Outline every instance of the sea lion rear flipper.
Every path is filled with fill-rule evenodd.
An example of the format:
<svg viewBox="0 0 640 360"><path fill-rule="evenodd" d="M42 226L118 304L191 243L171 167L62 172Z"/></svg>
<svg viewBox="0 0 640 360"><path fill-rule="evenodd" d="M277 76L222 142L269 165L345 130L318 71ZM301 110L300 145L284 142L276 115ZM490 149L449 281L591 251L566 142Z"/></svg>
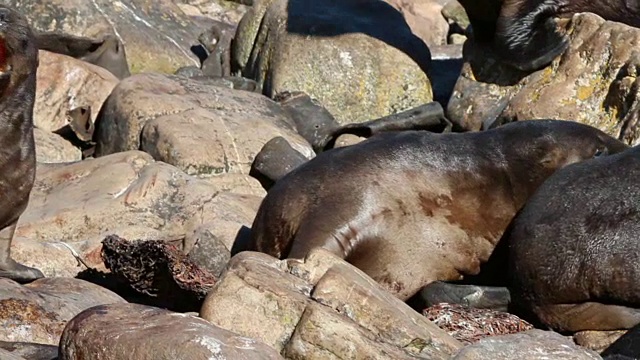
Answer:
<svg viewBox="0 0 640 360"><path fill-rule="evenodd" d="M529 72L534 71L546 66L567 49L569 42L565 35L559 33L554 17L557 10L556 6L546 1L532 9L514 9L514 6L522 6L520 1L513 1L513 6L505 5L497 22L494 41L495 51L502 57L503 61L520 70Z"/></svg>
<svg viewBox="0 0 640 360"><path fill-rule="evenodd" d="M445 117L443 108L440 103L434 101L402 112L361 123L353 123L345 125L334 130L329 135L322 143L322 149L326 151L334 147L338 137L345 134L350 134L367 138L385 132L396 131L419 130L451 132L453 124Z"/></svg>
<svg viewBox="0 0 640 360"><path fill-rule="evenodd" d="M13 260L10 255L10 250L17 223L17 221L0 232L0 277L10 279L20 283L28 283L43 277L44 276L40 270L23 265Z"/></svg>

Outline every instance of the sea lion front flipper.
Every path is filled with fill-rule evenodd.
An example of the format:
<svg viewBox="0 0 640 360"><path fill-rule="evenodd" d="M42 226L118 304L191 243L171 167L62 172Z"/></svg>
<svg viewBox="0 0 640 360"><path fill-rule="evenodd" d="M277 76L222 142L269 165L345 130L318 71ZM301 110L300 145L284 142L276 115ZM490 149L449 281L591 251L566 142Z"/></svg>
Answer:
<svg viewBox="0 0 640 360"><path fill-rule="evenodd" d="M23 265L12 259L10 255L10 249L15 230L17 223L17 221L11 225L4 229L0 233L0 277L10 279L20 283L28 283L44 277L43 273L40 270Z"/></svg>
<svg viewBox="0 0 640 360"><path fill-rule="evenodd" d="M361 123L353 123L342 126L332 131L322 143L322 149L326 151L334 147L338 137L345 134L349 134L367 138L385 132L396 131L419 130L451 132L453 125L444 115L444 110L439 102L434 101L398 113Z"/></svg>
<svg viewBox="0 0 640 360"><path fill-rule="evenodd" d="M569 44L567 37L559 32L554 17L558 7L551 2L546 0L532 9L520 9L522 2L513 0L511 5L506 2L497 21L494 42L495 51L502 59L506 63L520 70L529 72L541 69L547 65L566 50Z"/></svg>

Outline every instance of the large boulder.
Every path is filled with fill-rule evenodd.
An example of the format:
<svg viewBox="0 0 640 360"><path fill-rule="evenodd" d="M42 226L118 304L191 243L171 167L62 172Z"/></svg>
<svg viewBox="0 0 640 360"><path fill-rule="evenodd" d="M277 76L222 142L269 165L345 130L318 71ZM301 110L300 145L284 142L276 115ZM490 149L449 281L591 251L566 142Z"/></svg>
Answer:
<svg viewBox="0 0 640 360"><path fill-rule="evenodd" d="M451 2L451 0L384 0L402 13L412 32L422 40L430 47L436 45L443 45L447 43L449 28L449 24L443 15L442 11L446 2Z"/></svg>
<svg viewBox="0 0 640 360"><path fill-rule="evenodd" d="M144 150L156 159L176 166L189 174L207 176L229 173L248 174L253 159L267 141L276 136L283 136L297 149L308 157L313 157L313 152L307 142L296 133L294 126L279 105L258 93L223 87L205 80L188 79L183 77L149 73L132 76L120 82L109 97L96 126L96 156L102 156L128 150Z"/></svg>
<svg viewBox="0 0 640 360"><path fill-rule="evenodd" d="M356 268L322 249L312 251L304 261L281 261L262 253L242 252L232 257L227 270L207 296L200 312L200 316L218 326L261 341L279 351L288 358L299 359L350 359L357 358L388 359L447 359L460 348L461 344L401 301L385 291L373 280Z"/></svg>
<svg viewBox="0 0 640 360"><path fill-rule="evenodd" d="M489 49L467 41L465 49L465 63L448 106L448 117L464 129L475 130L510 121L543 118L575 120L598 128L631 144L637 144L640 137L640 129L637 125L639 107L637 70L640 65L640 58L634 49L640 46L640 30L620 23L607 21L592 13L581 13L573 16L567 23L570 44L566 52L545 68L530 74L519 72L499 62Z"/></svg>
<svg viewBox="0 0 640 360"><path fill-rule="evenodd" d="M303 91L323 104L341 123L360 122L384 116L423 104L432 100L432 90L426 73L430 60L430 52L426 45L412 33L401 13L383 1L333 0L257 0L240 22L232 50L232 71L257 81L262 87L263 93L271 97L286 91Z"/></svg>
<svg viewBox="0 0 640 360"><path fill-rule="evenodd" d="M16 260L38 267L48 276L75 276L82 268L78 267L72 251L76 251L91 266L101 266L101 241L108 235L114 234L130 240L164 240L193 245L197 241L191 237L203 231L203 227L217 219L219 225L225 218L227 227L236 226L236 234L246 222L247 207L254 206L256 212L261 196L235 192L233 185L223 189L209 181L195 178L168 164L154 161L149 154L138 151L129 151L70 164L38 165L35 183L28 206L18 224L11 254ZM232 237L233 230L228 229L225 233ZM214 233L219 234L218 229L210 229ZM236 216L237 210L243 214Z"/></svg>
<svg viewBox="0 0 640 360"><path fill-rule="evenodd" d="M46 31L62 31L73 35L100 38L107 34L115 35L123 42L131 72L154 71L172 73L181 66L200 64L198 58L189 48L197 43L197 37L202 29L189 19L172 0L124 0L120 1L100 0L50 0L46 1L32 0L8 0L6 4L15 8L26 16L35 29Z"/></svg>
<svg viewBox="0 0 640 360"><path fill-rule="evenodd" d="M93 358L104 360L145 360L168 359L222 359L245 360L276 360L282 358L275 350L250 338L243 337L215 326L196 316L172 312L158 308L135 304L115 304L90 308L72 319L65 328L60 343L60 360L77 360Z"/></svg>

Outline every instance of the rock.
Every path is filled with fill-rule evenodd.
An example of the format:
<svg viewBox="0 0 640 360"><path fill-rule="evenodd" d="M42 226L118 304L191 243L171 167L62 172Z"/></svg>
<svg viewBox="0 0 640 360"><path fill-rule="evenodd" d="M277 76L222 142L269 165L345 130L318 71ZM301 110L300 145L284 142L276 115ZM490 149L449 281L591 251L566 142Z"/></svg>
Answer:
<svg viewBox="0 0 640 360"><path fill-rule="evenodd" d="M354 323L346 322L342 316L318 304L310 304L306 309L296 328L296 330L286 348L284 353L287 358L294 359L372 359L379 360L388 359L415 359L416 357L410 355L397 348L383 342L379 342L373 337ZM420 347L426 345L418 340L413 346Z"/></svg>
<svg viewBox="0 0 640 360"><path fill-rule="evenodd" d="M232 49L232 71L257 81L265 94L272 98L282 92L303 91L320 102L335 116L339 123L360 122L384 116L432 101L432 91L426 72L429 66L430 56L429 50L423 42L413 34L400 13L389 5L381 1L335 0L258 0L240 21Z"/></svg>
<svg viewBox="0 0 640 360"><path fill-rule="evenodd" d="M57 345L64 326L73 317L87 308L98 305L125 302L121 297L104 288L79 279L63 278L45 278L37 280L24 286L5 278L0 278L0 340L10 342L35 342L43 344Z"/></svg>
<svg viewBox="0 0 640 360"><path fill-rule="evenodd" d="M566 338L555 332L534 329L522 333L489 337L483 339L473 345L469 345L463 348L452 358L453 360L508 359L531 360L537 359L554 360L565 360L602 359L599 355L593 351L581 348L573 343L569 338Z"/></svg>
<svg viewBox="0 0 640 360"><path fill-rule="evenodd" d="M59 135L36 127L34 129L34 134L36 146L36 153L37 161L43 163L60 163L78 161L82 159L82 154L81 150Z"/></svg>
<svg viewBox="0 0 640 360"><path fill-rule="evenodd" d="M20 356L14 354L6 350L2 349L0 349L0 358L4 360L26 360L26 359Z"/></svg>
<svg viewBox="0 0 640 360"><path fill-rule="evenodd" d="M568 22L570 45L567 51L544 69L528 74L516 71L498 62L489 50L467 42L465 52L465 64L448 107L448 114L451 120L467 130L477 130L510 121L541 118L560 119L572 119L598 128L630 144L636 145L640 136L640 130L636 124L639 110L637 98L637 69L640 58L632 49L640 44L640 30L620 23L606 21L593 13L575 14Z"/></svg>
<svg viewBox="0 0 640 360"><path fill-rule="evenodd" d="M220 87L206 82L182 77L157 74L139 74L123 80L114 90L104 106L104 111L97 124L95 133L97 157L128 150L140 149L149 153L156 159L176 166L189 174L207 176L229 173L248 174L253 159L267 141L276 136L284 136L295 149L312 158L313 153L308 144L299 136L284 113L276 103L257 93Z"/></svg>
<svg viewBox="0 0 640 360"><path fill-rule="evenodd" d="M127 239L189 241L187 235L193 233L195 229L215 218L218 223L226 221L226 233L237 233L250 212L255 216L257 209L251 210L247 204L254 206L262 199L254 195L226 193L233 190L233 186L220 187L208 181L195 178L168 164L154 161L149 154L138 151L129 151L66 165L39 164L29 205L20 220L12 250L12 254L15 259L39 268L48 276L75 276L80 270L67 245L74 249L91 266L103 268L100 256L101 241L108 235L114 234Z"/></svg>
<svg viewBox="0 0 640 360"><path fill-rule="evenodd" d="M16 342L10 342L0 341L0 358L4 360L12 359L11 358L3 357L6 355L1 351L5 351L9 353L13 356L18 356L26 360L58 360L58 346L34 343Z"/></svg>
<svg viewBox="0 0 640 360"><path fill-rule="evenodd" d="M107 0L52 0L44 2L35 0L6 0L7 5L12 6L27 16L28 20L35 29L43 31L63 31L73 35L99 38L106 34L116 35L124 44L131 73L150 71L172 73L181 66L190 65L199 65L199 58L191 52L190 47L197 43L196 39L201 29L183 13L173 0L125 0L114 2Z"/></svg>
<svg viewBox="0 0 640 360"><path fill-rule="evenodd" d="M250 7L241 3L225 0L176 0L178 7L190 16L202 16L219 21L233 24L237 24Z"/></svg>
<svg viewBox="0 0 640 360"><path fill-rule="evenodd" d="M250 172L251 175L260 181L263 187L268 190L276 181L290 172L294 169L308 161L306 157L291 147L291 145L282 137L275 137L266 143L254 159Z"/></svg>
<svg viewBox="0 0 640 360"><path fill-rule="evenodd" d="M420 295L425 301L427 307L443 303L456 304L466 306L466 307L491 309L506 312L510 301L510 293L506 287L496 287L469 285L452 284L440 281L436 281L426 286L420 291Z"/></svg>
<svg viewBox="0 0 640 360"><path fill-rule="evenodd" d="M105 69L68 56L40 50L39 55L39 65L37 73L36 100L34 108L34 121L36 126L44 130L53 131L59 130L70 123L68 111L81 107L87 107L92 109L91 122L95 122L98 113L104 102L119 81L115 76Z"/></svg>
<svg viewBox="0 0 640 360"><path fill-rule="evenodd" d="M280 355L271 348L252 339L243 337L215 326L195 316L172 312L162 309L136 304L115 304L94 307L83 312L70 321L65 329L60 342L60 360L76 360L94 358L104 360L120 360L191 359L232 359L236 360L283 359Z"/></svg>
<svg viewBox="0 0 640 360"><path fill-rule="evenodd" d="M383 358L406 359L412 358L447 359L462 345L399 300L387 293L369 277L349 264L322 249L312 251L304 261L294 260L279 260L262 253L242 252L234 256L216 286L208 293L199 315L216 325L249 337L256 338L292 359L324 359Z"/></svg>
<svg viewBox="0 0 640 360"><path fill-rule="evenodd" d="M293 333L305 309L312 286L301 279L286 273L286 264L263 253L242 252L232 258L226 271L219 280L217 285L207 295L199 314L203 318L220 327L263 342L281 352Z"/></svg>
<svg viewBox="0 0 640 360"><path fill-rule="evenodd" d="M624 330L616 330L612 331L580 331L572 335L575 343L581 346L595 351L599 353L603 352L606 349L615 342L628 331Z"/></svg>
<svg viewBox="0 0 640 360"><path fill-rule="evenodd" d="M205 226L195 230L193 246L186 252L190 260L199 267L209 272L217 279L224 271L231 257L231 247L227 246L211 229L215 227L210 228Z"/></svg>
<svg viewBox="0 0 640 360"><path fill-rule="evenodd" d="M518 333L524 331L532 329L532 325L514 315L504 312L497 311L489 309L477 309L455 304L440 303L429 307L423 311L423 314L440 328L445 330L456 339L464 343L472 343L489 336Z"/></svg>
<svg viewBox="0 0 640 360"><path fill-rule="evenodd" d="M442 45L447 43L447 37L449 30L449 24L442 14L443 6L442 1L436 0L384 0L399 11L403 16L414 34L430 47L434 45Z"/></svg>
<svg viewBox="0 0 640 360"><path fill-rule="evenodd" d="M442 15L450 24L455 25L464 32L470 24L469 19L464 8L460 2L456 0L452 0L446 2L442 9Z"/></svg>

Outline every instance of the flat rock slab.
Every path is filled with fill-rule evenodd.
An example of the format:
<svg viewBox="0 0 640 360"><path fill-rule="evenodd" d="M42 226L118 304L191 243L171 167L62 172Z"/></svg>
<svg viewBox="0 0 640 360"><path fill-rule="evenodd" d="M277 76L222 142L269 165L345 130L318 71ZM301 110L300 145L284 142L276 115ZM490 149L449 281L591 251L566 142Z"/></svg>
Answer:
<svg viewBox="0 0 640 360"><path fill-rule="evenodd" d="M77 360L84 359L119 360L197 359L269 360L283 359L275 350L255 340L232 333L195 316L172 312L162 309L135 304L117 304L93 307L79 314L67 324L60 342L60 360Z"/></svg>
<svg viewBox="0 0 640 360"><path fill-rule="evenodd" d="M65 325L69 320L85 309L98 305L125 302L120 296L102 287L79 279L65 278L43 278L26 285L21 285L8 279L0 278L0 330L0 340L11 342L35 342L44 344L57 345Z"/></svg>
<svg viewBox="0 0 640 360"><path fill-rule="evenodd" d="M572 342L570 338L565 337L555 332L534 329L521 333L497 336L485 338L475 344L466 346L457 353L452 359L457 360L511 359L526 360L537 360L541 359L550 360L596 360L601 358L598 354L591 350L582 348Z"/></svg>
<svg viewBox="0 0 640 360"><path fill-rule="evenodd" d="M231 235L239 232L251 206L256 211L261 197L249 194L235 193L230 183L222 188L209 181L195 178L168 164L154 161L150 155L139 151L129 151L70 164L39 164L29 205L20 219L12 249L12 254L16 260L40 269L48 276L75 276L85 267L79 267L68 246L75 250L90 266L104 269L100 254L102 241L106 236L114 234L129 240L162 240L182 242L193 245L192 235L205 224L216 218L219 224L226 219L227 233ZM243 213L241 218L235 215L238 210Z"/></svg>

